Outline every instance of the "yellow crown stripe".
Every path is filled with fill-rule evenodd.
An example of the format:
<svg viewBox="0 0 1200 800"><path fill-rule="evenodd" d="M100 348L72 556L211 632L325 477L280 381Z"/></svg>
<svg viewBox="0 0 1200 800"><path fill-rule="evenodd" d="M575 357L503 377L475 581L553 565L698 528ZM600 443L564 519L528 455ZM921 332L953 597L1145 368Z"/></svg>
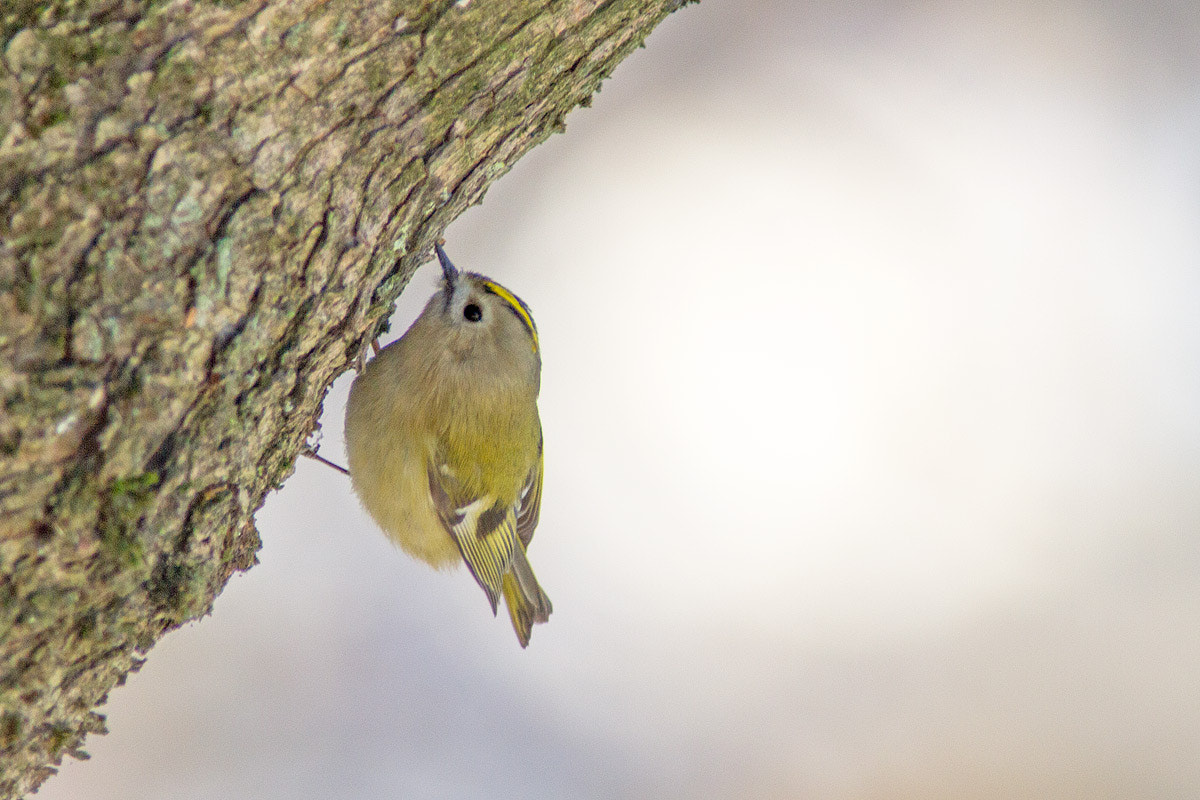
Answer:
<svg viewBox="0 0 1200 800"><path fill-rule="evenodd" d="M497 295L510 305L513 310L525 324L532 338L535 351L539 348L538 337L535 324L527 307L518 297L502 286L490 280L484 280L483 284L485 289L491 293Z"/></svg>

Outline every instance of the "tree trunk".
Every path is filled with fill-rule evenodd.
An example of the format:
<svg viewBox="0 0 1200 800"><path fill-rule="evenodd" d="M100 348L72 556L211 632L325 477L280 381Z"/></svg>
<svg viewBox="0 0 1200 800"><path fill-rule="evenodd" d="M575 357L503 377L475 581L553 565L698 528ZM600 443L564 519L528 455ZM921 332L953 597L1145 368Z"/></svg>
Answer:
<svg viewBox="0 0 1200 800"><path fill-rule="evenodd" d="M397 295L442 230L528 149L548 136L680 0L45 0L1 0L0 46L0 797L18 797L38 786L66 753L77 756L85 734L104 730L95 708L165 631L205 614L232 572L252 566L259 543L252 517L267 492L284 481L318 417L326 389L380 331Z"/></svg>

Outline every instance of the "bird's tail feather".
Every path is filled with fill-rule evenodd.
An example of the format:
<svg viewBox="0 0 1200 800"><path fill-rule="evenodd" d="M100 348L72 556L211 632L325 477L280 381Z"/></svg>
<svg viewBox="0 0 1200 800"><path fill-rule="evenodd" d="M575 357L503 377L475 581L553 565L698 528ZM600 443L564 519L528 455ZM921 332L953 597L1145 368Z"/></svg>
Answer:
<svg viewBox="0 0 1200 800"><path fill-rule="evenodd" d="M518 545L515 549L509 571L503 576L502 590L514 629L523 648L528 645L533 624L547 622L552 610L551 601L539 584L533 572L522 546Z"/></svg>

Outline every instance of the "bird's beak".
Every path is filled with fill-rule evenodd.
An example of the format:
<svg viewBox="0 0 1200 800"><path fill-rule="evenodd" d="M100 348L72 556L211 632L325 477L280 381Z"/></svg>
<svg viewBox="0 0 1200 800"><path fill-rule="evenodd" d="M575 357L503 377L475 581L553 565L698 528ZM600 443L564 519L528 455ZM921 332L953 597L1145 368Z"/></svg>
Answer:
<svg viewBox="0 0 1200 800"><path fill-rule="evenodd" d="M449 285L453 286L455 283L459 274L459 270L455 267L446 254L442 247L440 241L435 244L435 251L443 271L445 279Z"/></svg>

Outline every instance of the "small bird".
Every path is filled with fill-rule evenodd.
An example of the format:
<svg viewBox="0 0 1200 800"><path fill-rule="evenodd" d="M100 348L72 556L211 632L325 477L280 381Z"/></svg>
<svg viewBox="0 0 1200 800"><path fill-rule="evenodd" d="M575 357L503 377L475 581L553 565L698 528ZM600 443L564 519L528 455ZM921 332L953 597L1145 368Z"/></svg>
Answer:
<svg viewBox="0 0 1200 800"><path fill-rule="evenodd" d="M547 622L553 606L533 573L526 553L539 519L543 468L543 439L537 405L541 367L538 334L528 306L513 293L483 275L457 270L438 242L434 247L443 271L443 283L404 335L378 352L352 384L344 425L351 482L364 508L389 537L409 554L440 569L464 561L495 611L502 594L522 648L528 645L533 624Z"/></svg>

